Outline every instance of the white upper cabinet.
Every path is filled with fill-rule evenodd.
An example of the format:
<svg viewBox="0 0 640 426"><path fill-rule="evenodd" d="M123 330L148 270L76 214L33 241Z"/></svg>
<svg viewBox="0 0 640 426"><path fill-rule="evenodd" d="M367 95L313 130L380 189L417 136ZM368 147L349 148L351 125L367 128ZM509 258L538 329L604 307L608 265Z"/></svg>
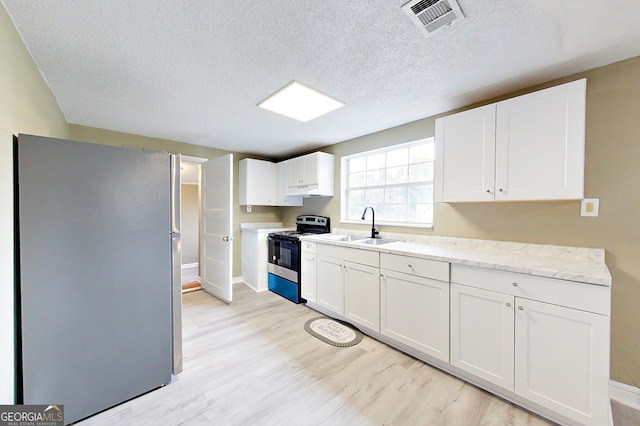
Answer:
<svg viewBox="0 0 640 426"><path fill-rule="evenodd" d="M303 206L303 197L318 196L334 196L334 155L322 152L316 152L311 154L276 163L254 159L244 159L239 162L239 205L292 206Z"/></svg>
<svg viewBox="0 0 640 426"><path fill-rule="evenodd" d="M334 190L334 155L322 152L316 152L285 161L288 171L288 184L287 195L320 196L333 196Z"/></svg>
<svg viewBox="0 0 640 426"><path fill-rule="evenodd" d="M317 160L317 155L306 155L289 160L288 177L288 186L293 188L308 185L313 185L318 183L318 175L317 171L318 167Z"/></svg>
<svg viewBox="0 0 640 426"><path fill-rule="evenodd" d="M534 200L579 199L583 198L584 182L586 79L576 81L501 102L497 104L496 119L496 200Z"/></svg>
<svg viewBox="0 0 640 426"><path fill-rule="evenodd" d="M549 200L580 199L584 197L584 167L586 79L572 82L456 114L436 120L436 167L435 198L436 202Z"/></svg>
<svg viewBox="0 0 640 426"><path fill-rule="evenodd" d="M495 198L493 193L495 169L495 130L496 104L486 106L466 111L436 120L436 133L435 137L436 151L435 202L473 201L491 201Z"/></svg>
<svg viewBox="0 0 640 426"><path fill-rule="evenodd" d="M303 198L300 196L293 196L287 195L289 192L288 181L289 161L284 161L277 163L279 179L278 180L278 205L283 206L303 206Z"/></svg>
<svg viewBox="0 0 640 426"><path fill-rule="evenodd" d="M272 162L262 160L250 159L239 160L239 205L259 205L274 206L278 205L278 175L277 164Z"/></svg>

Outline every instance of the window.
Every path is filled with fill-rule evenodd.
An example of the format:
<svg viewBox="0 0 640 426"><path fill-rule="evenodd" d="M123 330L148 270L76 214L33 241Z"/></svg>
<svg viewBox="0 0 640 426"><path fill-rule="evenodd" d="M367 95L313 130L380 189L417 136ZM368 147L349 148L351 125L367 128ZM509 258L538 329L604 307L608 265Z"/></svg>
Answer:
<svg viewBox="0 0 640 426"><path fill-rule="evenodd" d="M345 222L361 222L361 217L366 206L372 206L375 210L376 223L405 226L431 226L433 222L433 187L434 165L434 146L433 137L413 142L348 156L342 158L342 208L341 220Z"/></svg>

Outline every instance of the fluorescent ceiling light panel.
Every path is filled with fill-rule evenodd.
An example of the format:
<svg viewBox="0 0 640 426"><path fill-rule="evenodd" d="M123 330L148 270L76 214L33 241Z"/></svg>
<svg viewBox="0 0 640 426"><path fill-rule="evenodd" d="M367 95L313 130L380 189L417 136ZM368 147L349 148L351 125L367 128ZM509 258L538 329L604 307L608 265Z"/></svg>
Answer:
<svg viewBox="0 0 640 426"><path fill-rule="evenodd" d="M259 107L303 122L307 122L311 120L343 106L343 103L315 90L301 84L295 81L289 84L258 104Z"/></svg>

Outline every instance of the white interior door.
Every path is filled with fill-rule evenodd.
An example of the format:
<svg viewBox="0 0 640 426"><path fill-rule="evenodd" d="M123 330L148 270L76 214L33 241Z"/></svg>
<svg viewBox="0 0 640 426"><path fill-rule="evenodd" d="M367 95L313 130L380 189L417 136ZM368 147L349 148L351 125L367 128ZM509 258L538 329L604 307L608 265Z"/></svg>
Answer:
<svg viewBox="0 0 640 426"><path fill-rule="evenodd" d="M201 250L201 283L203 290L228 303L232 301L232 257L233 247L232 224L233 174L233 155L229 154L206 162L201 165L201 198L202 202L201 213L200 241L202 245Z"/></svg>

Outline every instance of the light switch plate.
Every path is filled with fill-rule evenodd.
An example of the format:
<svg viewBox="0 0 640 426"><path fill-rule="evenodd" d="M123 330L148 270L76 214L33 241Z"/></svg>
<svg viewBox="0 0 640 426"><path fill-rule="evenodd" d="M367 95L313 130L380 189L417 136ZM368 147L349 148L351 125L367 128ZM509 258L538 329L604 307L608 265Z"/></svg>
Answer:
<svg viewBox="0 0 640 426"><path fill-rule="evenodd" d="M599 199L583 199L581 203L581 216L590 217L597 217L599 214Z"/></svg>

